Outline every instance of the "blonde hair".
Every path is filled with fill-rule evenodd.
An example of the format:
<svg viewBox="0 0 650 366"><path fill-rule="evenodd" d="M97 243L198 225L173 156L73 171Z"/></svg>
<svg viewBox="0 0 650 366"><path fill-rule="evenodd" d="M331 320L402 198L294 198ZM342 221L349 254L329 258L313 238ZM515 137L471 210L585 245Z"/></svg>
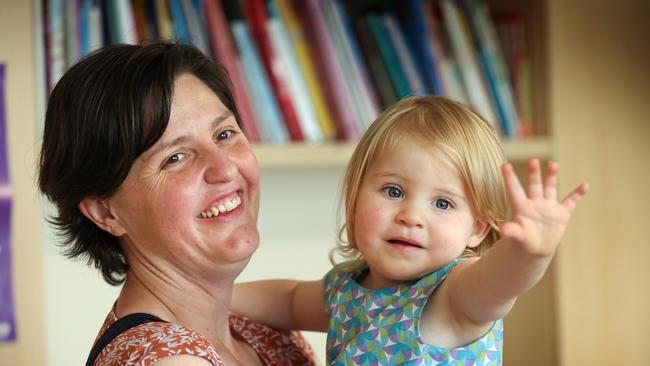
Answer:
<svg viewBox="0 0 650 366"><path fill-rule="evenodd" d="M336 265L339 257L343 259L341 265L351 271L365 267L365 261L357 246L354 233L355 225L354 219L358 193L367 171L378 154L399 144L415 141L431 148L431 153L443 153L457 170L464 184L465 192L475 218L489 224L492 228L483 241L475 248L466 248L464 256L480 255L499 239L498 226L509 214L506 193L500 169L505 160L500 141L496 133L488 123L464 105L442 97L432 96L405 98L382 112L369 128L356 147L349 163L343 180L341 200L338 207L343 209L344 219L339 231L337 246L330 254L330 261Z"/></svg>

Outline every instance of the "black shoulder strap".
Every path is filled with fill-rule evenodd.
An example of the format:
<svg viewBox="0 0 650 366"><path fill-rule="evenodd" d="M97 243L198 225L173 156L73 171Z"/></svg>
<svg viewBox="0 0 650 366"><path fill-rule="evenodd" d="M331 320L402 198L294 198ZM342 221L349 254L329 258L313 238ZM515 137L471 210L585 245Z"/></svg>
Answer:
<svg viewBox="0 0 650 366"><path fill-rule="evenodd" d="M153 315L145 313L133 313L119 319L110 326L98 340L93 347L86 362L86 366L92 366L101 352L111 341L124 332L129 329L142 324L155 321L163 321L163 320Z"/></svg>

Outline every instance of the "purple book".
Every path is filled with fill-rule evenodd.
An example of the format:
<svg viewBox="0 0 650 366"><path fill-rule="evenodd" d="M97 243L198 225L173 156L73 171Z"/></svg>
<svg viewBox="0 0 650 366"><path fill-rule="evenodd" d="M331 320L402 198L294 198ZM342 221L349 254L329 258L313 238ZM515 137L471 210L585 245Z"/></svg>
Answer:
<svg viewBox="0 0 650 366"><path fill-rule="evenodd" d="M350 94L350 90L347 89L343 71L336 55L336 50L324 17L324 13L318 0L306 0L304 4L313 28L313 33L315 40L317 53L322 59L321 63L331 94L333 107L335 108L339 119L338 124L342 130L342 137L346 140L357 140L361 137L357 126L359 124L355 120L354 107L352 104L353 98Z"/></svg>
<svg viewBox="0 0 650 366"><path fill-rule="evenodd" d="M12 281L11 249L10 245L11 215L11 192L9 184L9 179L7 159L8 154L5 124L5 65L0 63L0 343L16 340L16 333Z"/></svg>

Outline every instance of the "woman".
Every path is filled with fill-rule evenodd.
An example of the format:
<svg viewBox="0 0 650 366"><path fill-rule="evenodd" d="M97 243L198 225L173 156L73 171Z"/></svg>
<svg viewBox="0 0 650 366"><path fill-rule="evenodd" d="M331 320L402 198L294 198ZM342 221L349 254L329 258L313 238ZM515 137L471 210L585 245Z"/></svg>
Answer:
<svg viewBox="0 0 650 366"><path fill-rule="evenodd" d="M51 94L46 115L40 163L39 188L56 206L59 214L50 219L64 239L69 257L85 257L100 270L108 284L124 285L99 334L91 356L97 355L94 365L263 365L314 365L311 351L299 334L281 333L229 312L233 284L258 246L259 238L256 223L259 205L259 168L247 140L238 125L238 114L224 69L190 46L158 43L146 46L118 45L104 48L86 58L67 71Z"/></svg>

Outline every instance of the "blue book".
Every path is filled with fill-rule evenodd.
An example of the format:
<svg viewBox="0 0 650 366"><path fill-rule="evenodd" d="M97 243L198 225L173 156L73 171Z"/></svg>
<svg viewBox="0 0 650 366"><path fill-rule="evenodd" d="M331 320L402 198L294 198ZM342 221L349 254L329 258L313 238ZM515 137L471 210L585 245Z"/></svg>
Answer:
<svg viewBox="0 0 650 366"><path fill-rule="evenodd" d="M180 43L185 44L191 44L192 42L188 31L185 17L183 11L182 5L180 0L168 0L169 9L177 38Z"/></svg>
<svg viewBox="0 0 650 366"><path fill-rule="evenodd" d="M281 144L289 141L288 133L281 116L279 107L275 98L271 91L271 87L264 70L245 23L241 20L236 20L231 22L231 28L235 42L239 49L242 61L243 70L243 74L248 85L247 89L251 97L251 101L254 105L254 114L261 127L262 138L268 142Z"/></svg>
<svg viewBox="0 0 650 366"><path fill-rule="evenodd" d="M410 48L415 55L416 62L421 75L425 78L427 87L431 92L437 95L444 95L444 89L438 70L439 55L436 55L432 46L432 42L425 18L425 10L421 0L407 0L405 5L406 11L406 18L402 23L403 28L409 42Z"/></svg>
<svg viewBox="0 0 650 366"><path fill-rule="evenodd" d="M405 98L410 95L410 90L408 81L405 75L395 49L389 36L379 15L373 14L367 15L367 21L378 46L382 58L383 58L388 70L390 78L399 99Z"/></svg>

